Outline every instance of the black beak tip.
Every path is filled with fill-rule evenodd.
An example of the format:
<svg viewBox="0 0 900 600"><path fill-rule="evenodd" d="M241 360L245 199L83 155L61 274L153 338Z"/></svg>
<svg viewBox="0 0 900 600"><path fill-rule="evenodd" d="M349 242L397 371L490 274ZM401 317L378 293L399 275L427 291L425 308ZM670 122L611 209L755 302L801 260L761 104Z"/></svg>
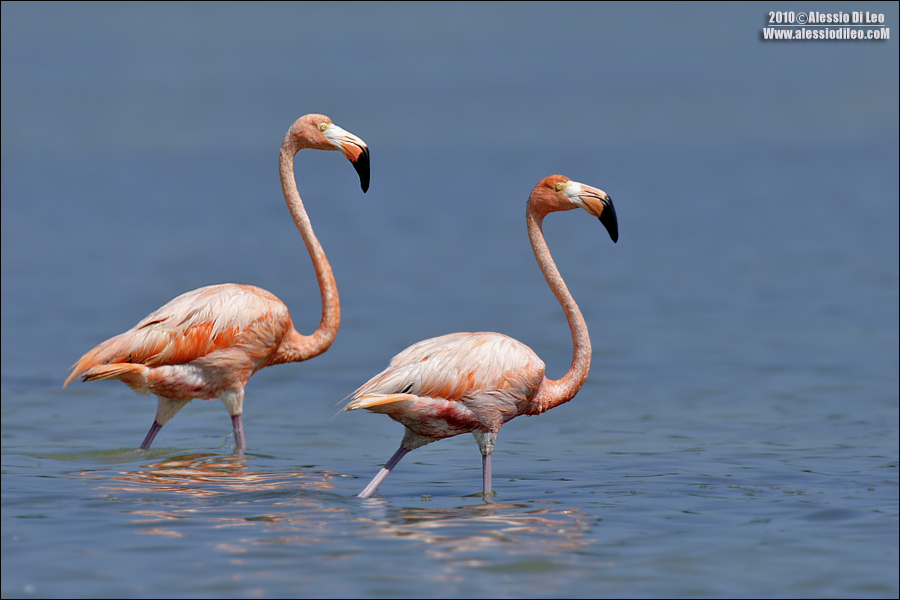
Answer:
<svg viewBox="0 0 900 600"><path fill-rule="evenodd" d="M611 238L614 243L617 243L618 239L618 233L617 228L614 224L611 228L607 227L607 229Z"/></svg>
<svg viewBox="0 0 900 600"><path fill-rule="evenodd" d="M360 179L360 184L363 192L366 193L369 187L370 177L369 149L366 146L363 151L358 160L352 163Z"/></svg>
<svg viewBox="0 0 900 600"><path fill-rule="evenodd" d="M609 202L604 202L604 208L599 218L600 221L607 230L613 242L617 244L618 238L618 230L617 219L615 209L610 198Z"/></svg>

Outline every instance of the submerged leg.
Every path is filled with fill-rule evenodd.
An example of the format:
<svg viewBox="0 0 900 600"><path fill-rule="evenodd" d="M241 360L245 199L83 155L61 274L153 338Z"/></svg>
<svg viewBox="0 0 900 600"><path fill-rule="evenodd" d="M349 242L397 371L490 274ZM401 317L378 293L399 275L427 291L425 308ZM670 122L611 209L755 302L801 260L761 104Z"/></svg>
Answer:
<svg viewBox="0 0 900 600"><path fill-rule="evenodd" d="M236 447L237 450L242 450L246 448L246 444L242 421L242 415L238 414L231 417L233 425Z"/></svg>
<svg viewBox="0 0 900 600"><path fill-rule="evenodd" d="M372 495L394 467L410 450L402 444L400 447L386 464L365 488L357 497L364 498L368 498Z"/></svg>
<svg viewBox="0 0 900 600"><path fill-rule="evenodd" d="M149 449L155 437L164 424L168 422L173 416L187 404L191 400L175 400L158 396L158 405L155 420L140 447L143 450Z"/></svg>
<svg viewBox="0 0 900 600"><path fill-rule="evenodd" d="M153 441L156 435L159 431L161 429L162 425L155 421L154 422L145 438L140 447L141 450L145 450L149 448Z"/></svg>
<svg viewBox="0 0 900 600"><path fill-rule="evenodd" d="M489 500L492 493L491 454L483 454L483 494L485 501Z"/></svg>
<svg viewBox="0 0 900 600"><path fill-rule="evenodd" d="M483 478L483 496L487 502L492 494L492 484L491 457L494 446L496 442L497 435L497 431L481 431L475 430L473 435L477 443L482 454Z"/></svg>
<svg viewBox="0 0 900 600"><path fill-rule="evenodd" d="M242 419L242 412L244 396L244 392L243 387L225 391L219 396L229 413L232 421L236 447L237 450L242 450L246 448L246 443L244 435Z"/></svg>

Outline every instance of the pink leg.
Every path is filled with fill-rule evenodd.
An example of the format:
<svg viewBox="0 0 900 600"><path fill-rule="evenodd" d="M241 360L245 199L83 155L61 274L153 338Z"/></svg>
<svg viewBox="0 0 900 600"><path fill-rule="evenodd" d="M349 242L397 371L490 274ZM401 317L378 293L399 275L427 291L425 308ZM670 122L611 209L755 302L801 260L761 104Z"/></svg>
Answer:
<svg viewBox="0 0 900 600"><path fill-rule="evenodd" d="M382 482L396 465L409 450L402 445L386 464L366 487L357 496L361 498L367 498L371 496Z"/></svg>
<svg viewBox="0 0 900 600"><path fill-rule="evenodd" d="M231 417L232 420L236 446L236 450L242 450L246 448L246 444L242 421L242 415L238 414Z"/></svg>
<svg viewBox="0 0 900 600"><path fill-rule="evenodd" d="M154 422L140 447L141 450L145 450L149 448L160 429L161 429L162 425L155 421Z"/></svg>

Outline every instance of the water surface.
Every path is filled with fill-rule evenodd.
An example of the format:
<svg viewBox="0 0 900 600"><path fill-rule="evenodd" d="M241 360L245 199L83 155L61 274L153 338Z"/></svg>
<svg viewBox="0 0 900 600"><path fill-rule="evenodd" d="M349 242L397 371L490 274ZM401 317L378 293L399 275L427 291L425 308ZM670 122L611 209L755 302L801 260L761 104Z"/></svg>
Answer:
<svg viewBox="0 0 900 600"><path fill-rule="evenodd" d="M2 592L4 597L898 597L898 57L895 40L881 43L774 44L759 39L768 6L502 4L88 5L2 4ZM249 451L235 456L228 415L219 401L194 402L163 428L150 452L135 451L151 423L156 403L115 382L60 384L80 354L186 290L227 281L260 285L285 300L301 333L313 331L321 307L309 259L284 206L277 177L277 149L290 122L306 112L322 112L369 142L373 184L364 196L351 166L336 153L306 151L296 158L300 190L339 281L344 323L333 348L311 362L263 369L248 384L244 418ZM572 351L564 317L533 261L524 226L524 200L540 178L558 172L607 191L615 201L621 233L618 245L580 211L553 215L544 223L548 244L590 327L594 352L591 376L574 401L536 418L519 418L503 427L494 456L494 503L482 500L480 456L470 435L442 441L409 453L370 500L354 497L400 444L402 427L382 415L339 412L340 402L411 342L455 331L499 331L529 344L545 361L551 378L565 373ZM897 4L875 4L893 30Z"/></svg>

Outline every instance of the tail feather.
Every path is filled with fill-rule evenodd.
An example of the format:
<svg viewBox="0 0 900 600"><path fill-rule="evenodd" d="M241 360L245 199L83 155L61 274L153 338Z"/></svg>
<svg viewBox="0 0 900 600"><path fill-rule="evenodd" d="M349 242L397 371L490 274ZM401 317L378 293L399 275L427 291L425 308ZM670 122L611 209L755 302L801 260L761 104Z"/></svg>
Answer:
<svg viewBox="0 0 900 600"><path fill-rule="evenodd" d="M108 379L118 379L131 386L145 384L146 373L149 369L144 365L129 363L115 363L113 364L100 364L84 369L78 369L78 364L64 384L64 387L76 377L82 377L82 381L94 381Z"/></svg>
<svg viewBox="0 0 900 600"><path fill-rule="evenodd" d="M360 409L368 409L377 412L386 412L382 410L378 410L379 407L388 407L397 403L401 403L411 401L415 401L418 397L411 394L371 394L355 398L348 403L342 410L346 411Z"/></svg>
<svg viewBox="0 0 900 600"><path fill-rule="evenodd" d="M136 364L145 362L159 353L161 347L164 347L167 336L154 335L151 339L146 333L135 337L134 330L130 330L105 341L83 355L72 367L72 371L65 381L63 387L80 376L85 381L90 381L98 379L119 378L114 374L103 376L88 375L91 371L104 372L103 367L117 367L122 370L129 367L140 368L144 365Z"/></svg>

